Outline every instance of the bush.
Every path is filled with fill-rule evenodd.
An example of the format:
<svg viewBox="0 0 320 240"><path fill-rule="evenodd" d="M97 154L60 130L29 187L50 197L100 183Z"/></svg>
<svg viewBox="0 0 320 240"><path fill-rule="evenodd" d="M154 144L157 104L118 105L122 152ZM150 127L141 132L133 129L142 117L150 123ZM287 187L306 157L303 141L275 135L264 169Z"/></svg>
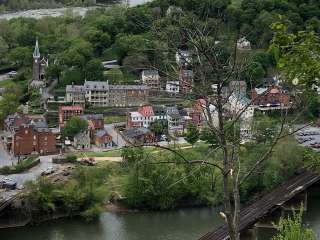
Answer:
<svg viewBox="0 0 320 240"><path fill-rule="evenodd" d="M12 166L5 166L1 168L0 169L0 174L6 175L20 173L32 168L33 167L40 163L40 159L38 157L34 157L34 156L21 161L19 164Z"/></svg>

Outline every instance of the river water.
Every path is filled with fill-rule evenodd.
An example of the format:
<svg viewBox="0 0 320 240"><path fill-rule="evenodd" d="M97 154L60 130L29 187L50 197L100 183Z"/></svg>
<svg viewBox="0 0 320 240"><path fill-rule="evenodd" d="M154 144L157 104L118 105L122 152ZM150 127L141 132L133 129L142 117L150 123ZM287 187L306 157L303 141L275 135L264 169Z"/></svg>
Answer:
<svg viewBox="0 0 320 240"><path fill-rule="evenodd" d="M44 223L38 226L27 227L14 229L6 229L0 230L0 239L7 240L195 240L209 231L221 224L221 220L218 216L218 211L212 208L196 208L194 209L188 209L164 212L132 213L104 213L97 221L89 223L79 219L70 219L58 220ZM305 223L311 227L316 233L320 237L320 204L319 206L320 197L308 199L308 209L304 219ZM258 240L271 240L270 231L260 230Z"/></svg>
<svg viewBox="0 0 320 240"><path fill-rule="evenodd" d="M23 17L28 17L38 19L48 16L54 17L58 17L61 16L67 12L65 11L71 11L76 15L84 16L87 11L97 8L95 7L69 7L71 8L66 8L46 9L39 9L23 11L16 12L12 13L0 14L0 19L4 19L9 20L14 18ZM148 2L149 0L128 0L128 4L131 6L134 6Z"/></svg>
<svg viewBox="0 0 320 240"><path fill-rule="evenodd" d="M197 239L202 235L221 223L216 211L210 208L205 208L201 209L191 209L163 212L133 213L104 213L97 222L89 223L78 219L68 220L58 220L42 224L38 226L15 229L0 230L0 239L7 240L193 240Z"/></svg>

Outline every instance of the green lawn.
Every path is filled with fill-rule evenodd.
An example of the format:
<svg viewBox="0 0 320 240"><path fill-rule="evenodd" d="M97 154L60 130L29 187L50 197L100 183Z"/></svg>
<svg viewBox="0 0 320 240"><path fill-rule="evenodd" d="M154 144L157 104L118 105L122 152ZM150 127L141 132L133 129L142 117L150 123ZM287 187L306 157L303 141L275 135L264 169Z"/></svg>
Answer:
<svg viewBox="0 0 320 240"><path fill-rule="evenodd" d="M5 79L7 80L0 81L0 87L5 87L10 84L13 83L12 79Z"/></svg>
<svg viewBox="0 0 320 240"><path fill-rule="evenodd" d="M120 116L106 116L104 119L105 124L109 124L113 123L124 122L126 121L126 116L122 115L118 115Z"/></svg>

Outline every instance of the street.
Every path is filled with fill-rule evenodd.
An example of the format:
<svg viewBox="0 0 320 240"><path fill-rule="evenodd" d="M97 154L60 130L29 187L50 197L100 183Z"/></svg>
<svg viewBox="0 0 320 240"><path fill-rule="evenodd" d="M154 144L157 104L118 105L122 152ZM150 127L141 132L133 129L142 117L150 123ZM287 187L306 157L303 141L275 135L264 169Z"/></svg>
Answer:
<svg viewBox="0 0 320 240"><path fill-rule="evenodd" d="M40 164L39 164L31 169L22 173L16 174L12 174L7 176L3 175L0 175L0 179L7 177L17 182L17 186L20 186L24 184L25 182L34 180L41 175L41 173L49 167L58 167L58 165L52 163L52 157L56 156L54 155L50 155L52 156L41 156L40 159Z"/></svg>

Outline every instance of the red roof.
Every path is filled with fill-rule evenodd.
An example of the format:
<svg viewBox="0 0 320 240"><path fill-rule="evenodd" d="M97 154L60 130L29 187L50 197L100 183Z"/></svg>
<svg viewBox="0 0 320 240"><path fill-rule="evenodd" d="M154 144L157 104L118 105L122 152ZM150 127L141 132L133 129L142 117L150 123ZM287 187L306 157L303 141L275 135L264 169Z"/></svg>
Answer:
<svg viewBox="0 0 320 240"><path fill-rule="evenodd" d="M145 105L140 107L139 106L138 112L145 117L147 117L154 116L154 112L152 106L150 105Z"/></svg>
<svg viewBox="0 0 320 240"><path fill-rule="evenodd" d="M83 107L81 106L60 106L59 109L61 111L83 111Z"/></svg>

